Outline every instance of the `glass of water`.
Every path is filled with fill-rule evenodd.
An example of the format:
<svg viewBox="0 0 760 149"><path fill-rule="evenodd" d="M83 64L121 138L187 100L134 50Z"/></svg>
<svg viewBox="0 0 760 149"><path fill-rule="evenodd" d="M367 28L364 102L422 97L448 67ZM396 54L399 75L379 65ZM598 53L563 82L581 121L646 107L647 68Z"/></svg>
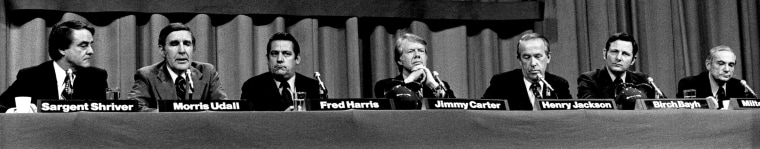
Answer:
<svg viewBox="0 0 760 149"><path fill-rule="evenodd" d="M305 106L305 99L307 95L307 93L305 92L296 92L296 98L294 100L294 111L306 111Z"/></svg>
<svg viewBox="0 0 760 149"><path fill-rule="evenodd" d="M696 89L685 89L687 90L683 90L684 98L696 98Z"/></svg>

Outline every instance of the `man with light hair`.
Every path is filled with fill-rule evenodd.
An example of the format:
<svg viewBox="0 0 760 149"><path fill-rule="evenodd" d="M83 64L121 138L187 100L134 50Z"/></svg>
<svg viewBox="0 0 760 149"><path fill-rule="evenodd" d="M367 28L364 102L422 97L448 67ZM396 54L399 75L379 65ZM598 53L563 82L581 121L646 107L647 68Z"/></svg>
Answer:
<svg viewBox="0 0 760 149"><path fill-rule="evenodd" d="M710 98L718 107L718 109L727 109L729 98L742 98L747 96L744 88L739 79L733 78L734 70L736 63L736 57L731 48L724 45L720 45L711 49L705 61L705 64L707 71L703 72L698 75L684 78L679 81L678 86L677 98L684 98L684 91L696 91L696 98Z"/></svg>
<svg viewBox="0 0 760 149"><path fill-rule="evenodd" d="M511 71L502 73L495 75L491 78L490 84L482 98L493 99L506 99L509 104L510 110L533 110L533 106L538 99L571 99L572 97L569 91L568 81L561 77L550 73L546 71L551 59L551 51L548 40L540 34L534 33L530 33L522 36L519 41L516 49L517 59L521 64L521 69L515 69Z"/></svg>
<svg viewBox="0 0 760 149"><path fill-rule="evenodd" d="M390 96L385 94L397 86L403 86L417 93L424 98L455 98L455 97L450 85L446 82L438 79L429 68L426 67L427 61L427 51L431 49L427 49L427 42L422 38L416 35L408 33L402 33L396 36L394 54L394 58L400 73L398 76L378 81L374 89L376 98L385 98ZM419 103L411 103L409 104L413 109L418 108ZM406 104L397 103L395 107L406 107Z"/></svg>

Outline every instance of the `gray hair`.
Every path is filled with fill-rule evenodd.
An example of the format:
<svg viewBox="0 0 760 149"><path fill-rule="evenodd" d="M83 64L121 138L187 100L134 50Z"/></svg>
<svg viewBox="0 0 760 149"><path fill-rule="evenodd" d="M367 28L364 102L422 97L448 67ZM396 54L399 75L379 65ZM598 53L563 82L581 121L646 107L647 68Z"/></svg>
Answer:
<svg viewBox="0 0 760 149"><path fill-rule="evenodd" d="M715 47L714 47L709 50L709 55L707 57L705 62L708 63L712 62L712 61L714 58L715 53L723 51L725 51L733 53L733 52L731 48L725 45L720 45Z"/></svg>

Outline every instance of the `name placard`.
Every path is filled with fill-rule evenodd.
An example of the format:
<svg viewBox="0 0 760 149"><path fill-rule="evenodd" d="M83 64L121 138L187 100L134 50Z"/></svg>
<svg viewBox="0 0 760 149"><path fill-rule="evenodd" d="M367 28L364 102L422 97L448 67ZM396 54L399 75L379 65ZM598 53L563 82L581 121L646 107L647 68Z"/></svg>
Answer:
<svg viewBox="0 0 760 149"><path fill-rule="evenodd" d="M636 110L650 110L673 109L713 109L714 103L704 98L688 98L684 99L641 99L637 100L636 105Z"/></svg>
<svg viewBox="0 0 760 149"><path fill-rule="evenodd" d="M37 109L39 113L58 113L77 112L81 111L96 112L137 112L139 107L136 100L105 100L95 101L73 100L51 100L37 100Z"/></svg>
<svg viewBox="0 0 760 149"><path fill-rule="evenodd" d="M391 99L377 98L346 98L344 99L306 99L306 110L308 111L315 110L313 111L324 110L346 110L350 109L369 110L389 110L396 109Z"/></svg>
<svg viewBox="0 0 760 149"><path fill-rule="evenodd" d="M760 98L731 98L730 101L730 105L732 109L737 110L760 110Z"/></svg>
<svg viewBox="0 0 760 149"><path fill-rule="evenodd" d="M249 109L248 104L243 101L237 100L158 100L159 112L184 112L207 111L248 111Z"/></svg>
<svg viewBox="0 0 760 149"><path fill-rule="evenodd" d="M617 105L613 99L538 99L535 103L534 109L539 110L597 110L615 110Z"/></svg>
<svg viewBox="0 0 760 149"><path fill-rule="evenodd" d="M505 100L491 99L466 99L444 98L427 98L423 100L423 109L453 109L476 110L508 110L508 106Z"/></svg>

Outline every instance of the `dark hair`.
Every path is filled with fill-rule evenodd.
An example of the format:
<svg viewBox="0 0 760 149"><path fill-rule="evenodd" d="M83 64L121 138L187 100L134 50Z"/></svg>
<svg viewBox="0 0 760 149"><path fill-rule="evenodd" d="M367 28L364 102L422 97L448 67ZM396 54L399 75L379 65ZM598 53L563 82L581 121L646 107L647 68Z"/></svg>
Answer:
<svg viewBox="0 0 760 149"><path fill-rule="evenodd" d="M610 46L611 43L615 41L621 40L622 41L627 41L632 43L633 52L633 56L637 56L636 55L638 52L638 45L634 38L628 34L623 32L619 32L621 33L616 33L614 34L607 40L605 48L605 52L609 50Z"/></svg>
<svg viewBox="0 0 760 149"><path fill-rule="evenodd" d="M68 20L70 21L61 22L54 25L51 31L48 41L48 50L50 57L54 60L58 60L64 56L57 50L64 49L68 49L72 42L72 37L71 33L75 30L79 30L84 29L88 30L92 34L96 33L95 32L94 28L90 26L86 23L81 21L75 20Z"/></svg>
<svg viewBox="0 0 760 149"><path fill-rule="evenodd" d="M529 33L524 35L518 40L516 54L517 52L517 58L520 58L520 52L521 48L520 47L522 42L524 42L535 39L541 39L544 43L547 48L548 49L544 52L547 56L551 54L551 52L548 40L543 36L541 34L535 33Z"/></svg>
<svg viewBox="0 0 760 149"><path fill-rule="evenodd" d="M267 52L266 54L268 59L268 55L271 50L271 45L274 41L278 40L282 40L291 41L293 45L293 50L295 54L295 56L298 56L300 53L300 47L293 35L285 32L277 32L279 33L275 33L269 40L267 46Z"/></svg>
<svg viewBox="0 0 760 149"><path fill-rule="evenodd" d="M158 41L160 46L165 46L165 42L168 35L173 32L177 31L181 31L185 30L189 32L190 32L192 39L193 43L196 41L192 32L189 27L181 23L171 23L162 29L159 34L159 39Z"/></svg>

